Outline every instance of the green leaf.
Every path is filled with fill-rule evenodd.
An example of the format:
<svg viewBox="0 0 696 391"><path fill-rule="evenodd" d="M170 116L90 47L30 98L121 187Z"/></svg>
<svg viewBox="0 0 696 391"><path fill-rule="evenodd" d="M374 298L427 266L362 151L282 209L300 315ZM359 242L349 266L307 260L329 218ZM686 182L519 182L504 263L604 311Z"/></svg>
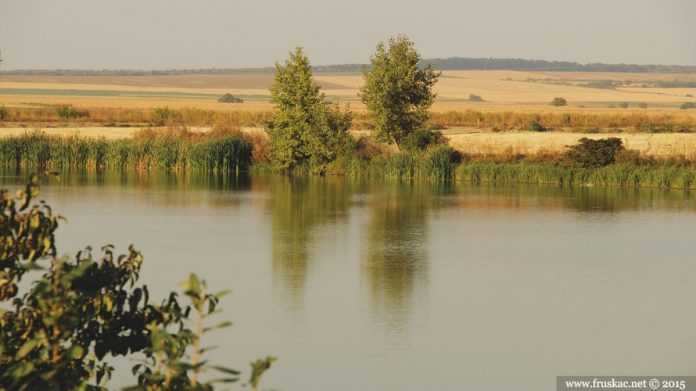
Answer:
<svg viewBox="0 0 696 391"><path fill-rule="evenodd" d="M71 348L70 353L71 358L76 359L78 359L82 357L84 353L84 349L80 346L78 345L76 345Z"/></svg>
<svg viewBox="0 0 696 391"><path fill-rule="evenodd" d="M232 322L226 321L224 322L222 322L216 325L211 327L207 327L203 329L203 331L204 333L212 330L226 328L230 327L234 324Z"/></svg>
<svg viewBox="0 0 696 391"><path fill-rule="evenodd" d="M181 288L188 294L199 295L201 290L201 284L199 279L196 274L192 273L189 278L186 282L182 283Z"/></svg>
<svg viewBox="0 0 696 391"><path fill-rule="evenodd" d="M218 299L220 299L230 294L232 292L228 290L223 290L214 294L214 296Z"/></svg>
<svg viewBox="0 0 696 391"><path fill-rule="evenodd" d="M210 368L217 370L217 371L233 375L238 375L242 372L233 369L221 366L210 366Z"/></svg>
<svg viewBox="0 0 696 391"><path fill-rule="evenodd" d="M15 357L16 360L20 360L33 350L37 345L39 341L37 340L30 340L25 343L22 346L18 351Z"/></svg>

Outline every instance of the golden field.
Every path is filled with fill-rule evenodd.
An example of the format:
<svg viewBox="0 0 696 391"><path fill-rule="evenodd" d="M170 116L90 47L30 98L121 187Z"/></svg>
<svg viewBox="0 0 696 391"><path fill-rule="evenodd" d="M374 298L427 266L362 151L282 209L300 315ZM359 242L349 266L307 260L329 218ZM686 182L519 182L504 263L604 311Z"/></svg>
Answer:
<svg viewBox="0 0 696 391"><path fill-rule="evenodd" d="M582 137L621 137L627 147L651 156L661 157L677 155L696 156L696 122L696 110L680 110L678 106L687 101L696 101L696 88L670 88L642 87L642 83L661 81L695 82L696 74L483 71L444 71L435 88L438 97L432 109L431 124L441 128L454 147L464 152L489 154L508 153L532 154L542 151L560 151ZM237 126L247 130L258 130L272 114L268 88L274 79L270 74L240 75L112 76L0 76L0 104L8 111L0 135L18 134L37 127L53 134L114 138L131 136L139 129L153 125L155 108L166 107L176 112L177 120L195 131L204 131L217 124ZM358 96L363 75L347 73L319 74L315 78L329 98L348 104L354 112L354 131L359 133L370 128L370 119ZM608 89L579 86L593 80L632 81L629 85ZM62 105L69 105L82 114L74 118L59 118L55 108ZM246 101L240 104L218 103L216 97L228 92L241 97ZM541 133L524 131L530 121L538 121L553 131ZM548 104L556 96L568 100L568 106L554 108ZM469 94L480 95L486 102L469 102ZM614 107L622 102L630 104L628 109ZM648 109L637 108L639 103L647 103Z"/></svg>
<svg viewBox="0 0 696 391"><path fill-rule="evenodd" d="M581 106L601 107L622 102L631 104L646 103L652 107L676 108L682 103L690 99L687 94L696 96L696 88L642 88L639 84L657 81L696 81L696 74L616 73L487 71L443 71L435 89L438 95L434 110L460 110L470 108L474 109L504 106L514 109L531 106L546 106L555 97L563 97L569 101L569 108ZM245 75L187 75L163 76L0 76L0 89L28 90L0 94L0 104L55 103L63 102L87 107L113 105L150 107L165 104L176 107L206 105L204 106L228 111L230 104L217 104L213 96L230 93L244 97L253 97L241 105L244 109L255 109L266 106L273 74L249 74ZM360 110L358 91L362 83L362 75L346 73L319 74L314 77L328 96L351 102L351 106ZM632 81L631 86L608 89L581 87L577 83L590 80ZM80 95L79 91L103 91L128 93L128 96L106 97L98 94L91 96ZM171 97L132 96L139 93L147 94L160 93L173 93ZM480 95L486 102L476 103L467 101L470 94ZM207 94L212 96L176 96L174 94ZM38 94L29 90L51 90L50 94ZM548 84L552 81L563 81L569 85ZM66 90L74 90L67 95Z"/></svg>

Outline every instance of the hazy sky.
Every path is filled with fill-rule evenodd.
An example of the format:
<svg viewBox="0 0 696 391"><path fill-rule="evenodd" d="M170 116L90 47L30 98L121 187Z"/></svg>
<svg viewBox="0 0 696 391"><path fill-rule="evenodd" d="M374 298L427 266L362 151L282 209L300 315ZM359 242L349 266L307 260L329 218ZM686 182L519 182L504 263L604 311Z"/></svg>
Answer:
<svg viewBox="0 0 696 391"><path fill-rule="evenodd" d="M401 33L412 39L423 57L509 57L586 62L696 65L696 0L342 0L0 0L0 49L4 58L3 69L83 68L88 69L154 69L270 66L296 46L303 46L313 64L367 63L377 42Z"/></svg>

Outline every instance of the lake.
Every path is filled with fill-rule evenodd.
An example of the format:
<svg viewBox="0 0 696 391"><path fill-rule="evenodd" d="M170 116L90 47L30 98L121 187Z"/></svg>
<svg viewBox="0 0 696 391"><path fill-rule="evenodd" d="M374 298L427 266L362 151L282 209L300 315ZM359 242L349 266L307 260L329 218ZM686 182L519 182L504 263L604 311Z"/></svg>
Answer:
<svg viewBox="0 0 696 391"><path fill-rule="evenodd" d="M58 229L57 240L59 254L111 243L122 253L131 242L146 256L141 276L154 296L167 294L193 271L205 279L212 290L230 289L232 294L223 300L218 320L233 320L234 327L212 334L202 344L220 346L209 354L211 361L243 370L246 381L249 360L272 355L279 359L262 380L262 389L290 391L337 390L555 390L556 375L693 375L696 352L696 199L690 192L647 189L476 184L388 183L335 178L292 178L276 176L235 176L91 172L66 174L44 182L41 197L69 220ZM118 360L120 370L110 384L115 387L131 383L125 368L134 363ZM5 173L0 182L13 190L26 181L23 174Z"/></svg>

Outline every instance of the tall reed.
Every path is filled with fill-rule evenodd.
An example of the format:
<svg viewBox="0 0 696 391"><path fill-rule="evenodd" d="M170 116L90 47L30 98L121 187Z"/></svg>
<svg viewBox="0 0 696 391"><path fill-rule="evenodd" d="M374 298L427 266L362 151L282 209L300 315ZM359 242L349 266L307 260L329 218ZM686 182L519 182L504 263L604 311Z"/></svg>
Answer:
<svg viewBox="0 0 696 391"><path fill-rule="evenodd" d="M187 132L142 132L130 139L107 140L103 138L65 137L49 135L36 131L19 136L0 138L0 164L5 166L53 168L122 168L184 170L189 169L219 171L246 170L251 163L252 151L252 144L239 133L200 135Z"/></svg>

